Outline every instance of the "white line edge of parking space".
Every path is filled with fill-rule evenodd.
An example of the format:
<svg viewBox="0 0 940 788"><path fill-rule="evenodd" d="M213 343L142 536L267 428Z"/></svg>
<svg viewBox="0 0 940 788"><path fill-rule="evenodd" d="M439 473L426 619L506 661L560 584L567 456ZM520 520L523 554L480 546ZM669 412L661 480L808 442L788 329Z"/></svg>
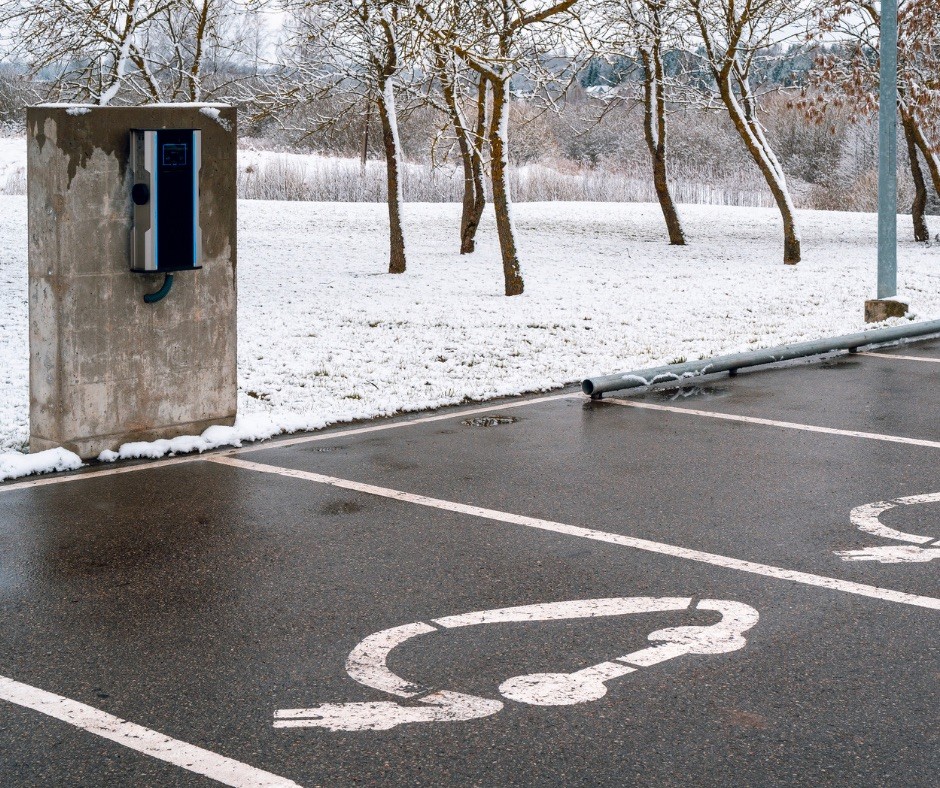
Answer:
<svg viewBox="0 0 940 788"><path fill-rule="evenodd" d="M940 363L940 358L932 357L921 357L902 355L890 353L868 352L857 352L856 355L878 358L921 362Z"/></svg>
<svg viewBox="0 0 940 788"><path fill-rule="evenodd" d="M430 416L387 422L381 424L320 432L282 440L262 441L241 447L220 447L212 452L220 451L228 455L278 449L311 442L340 439L375 432L379 432L444 421L497 411L517 408L568 399L583 399L582 393L552 395L495 405L490 405ZM0 493L37 487L81 481L89 479L155 469L173 465L203 461L210 457L210 453L180 456L128 466L82 471L66 476L51 475L25 481L0 484Z"/></svg>
<svg viewBox="0 0 940 788"><path fill-rule="evenodd" d="M670 406L612 398L604 398L601 402L627 407L674 413L766 426L810 432L873 440L932 448L940 448L940 441L841 429L741 415L674 406Z"/></svg>
<svg viewBox="0 0 940 788"><path fill-rule="evenodd" d="M221 455L207 458L207 461L252 471L285 476L440 510L448 511L480 518L617 545L776 579L892 602L936 610L940 610L940 599L832 578L734 558L635 537L591 529L444 500L311 472L291 469Z"/></svg>
<svg viewBox="0 0 940 788"><path fill-rule="evenodd" d="M146 755L235 788L301 788L295 782L165 735L79 702L0 675L0 699L54 718L70 725Z"/></svg>
<svg viewBox="0 0 940 788"><path fill-rule="evenodd" d="M78 471L69 475L48 474L38 478L25 481L8 483L0 483L0 493L58 484L76 482L99 477L117 475L145 470L155 469L174 465L195 462L205 459L204 455L187 455L147 462L135 465L113 467L97 470Z"/></svg>

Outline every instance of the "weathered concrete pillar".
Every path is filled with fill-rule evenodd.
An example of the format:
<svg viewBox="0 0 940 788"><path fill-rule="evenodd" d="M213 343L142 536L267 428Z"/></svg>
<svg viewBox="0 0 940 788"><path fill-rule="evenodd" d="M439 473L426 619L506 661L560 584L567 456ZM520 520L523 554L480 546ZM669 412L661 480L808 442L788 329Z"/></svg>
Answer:
<svg viewBox="0 0 940 788"><path fill-rule="evenodd" d="M233 424L236 412L236 114L232 107L189 105L115 108L39 106L27 110L28 154L30 402L30 451L63 446L86 458L126 442L197 434L212 424ZM171 293L159 303L146 304L142 296L159 289L164 275L131 273L129 257L132 216L129 131L133 129L201 129L200 221L202 226L203 269L177 273Z"/></svg>

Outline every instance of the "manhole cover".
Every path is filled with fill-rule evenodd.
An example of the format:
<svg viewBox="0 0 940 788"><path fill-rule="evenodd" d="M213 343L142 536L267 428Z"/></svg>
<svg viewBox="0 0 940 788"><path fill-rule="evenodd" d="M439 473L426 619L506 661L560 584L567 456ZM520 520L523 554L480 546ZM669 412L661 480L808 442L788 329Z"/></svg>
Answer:
<svg viewBox="0 0 940 788"><path fill-rule="evenodd" d="M514 417L502 416L489 416L463 420L462 423L464 426L475 427L491 427L514 423L518 420Z"/></svg>

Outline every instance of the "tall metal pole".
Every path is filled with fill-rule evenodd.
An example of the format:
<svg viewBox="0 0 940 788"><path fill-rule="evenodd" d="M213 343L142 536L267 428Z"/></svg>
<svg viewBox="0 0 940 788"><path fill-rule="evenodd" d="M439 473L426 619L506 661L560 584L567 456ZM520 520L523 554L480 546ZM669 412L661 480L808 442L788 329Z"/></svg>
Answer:
<svg viewBox="0 0 940 788"><path fill-rule="evenodd" d="M880 52L879 152L878 274L877 299L893 298L897 293L897 130L897 33L898 21L897 0L881 0Z"/></svg>

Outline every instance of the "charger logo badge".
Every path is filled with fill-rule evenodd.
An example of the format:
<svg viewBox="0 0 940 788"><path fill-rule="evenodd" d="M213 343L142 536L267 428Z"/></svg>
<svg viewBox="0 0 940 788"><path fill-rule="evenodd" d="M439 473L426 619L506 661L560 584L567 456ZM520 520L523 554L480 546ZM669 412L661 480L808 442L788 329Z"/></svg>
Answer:
<svg viewBox="0 0 940 788"><path fill-rule="evenodd" d="M166 143L162 145L162 165L165 167L185 167L187 164L187 145L184 143Z"/></svg>

